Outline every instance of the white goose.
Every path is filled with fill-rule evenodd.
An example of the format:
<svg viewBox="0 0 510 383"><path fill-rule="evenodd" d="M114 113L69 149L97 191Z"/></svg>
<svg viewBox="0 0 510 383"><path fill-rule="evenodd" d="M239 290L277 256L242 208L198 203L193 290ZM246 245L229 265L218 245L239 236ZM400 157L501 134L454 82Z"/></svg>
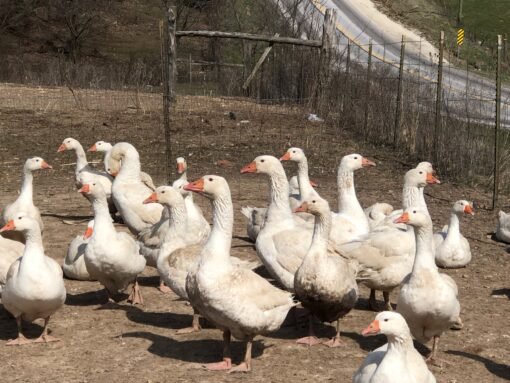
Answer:
<svg viewBox="0 0 510 383"><path fill-rule="evenodd" d="M20 194L15 201L7 205L2 212L0 223L0 225L5 225L10 220L14 218L16 214L22 212L37 221L42 232L44 228L39 209L34 205L33 198L33 172L42 169L52 169L52 167L43 159L39 157L34 157L26 160L23 169L23 177ZM4 233L5 237L21 242L24 242L24 236L19 232Z"/></svg>
<svg viewBox="0 0 510 383"><path fill-rule="evenodd" d="M120 161L111 161L111 150L114 146L112 144L104 141L97 141L87 150L90 152L101 152L105 153L103 162L105 170L108 174L117 174L120 170L121 165ZM155 190L156 188L153 181L151 176L145 172L141 171L140 173L140 177L143 183L152 190Z"/></svg>
<svg viewBox="0 0 510 383"><path fill-rule="evenodd" d="M82 235L77 235L71 242L68 248L67 254L62 265L64 275L70 279L88 281L94 280L90 275L86 267L85 260L85 252L89 239L92 235L94 226L94 220L88 221L86 232Z"/></svg>
<svg viewBox="0 0 510 383"><path fill-rule="evenodd" d="M451 213L449 225L445 225L441 231L434 234L435 259L438 266L445 268L458 268L466 266L471 260L471 252L469 243L465 237L460 233L460 216L464 214L474 215L472 204L465 200L459 200L454 203Z"/></svg>
<svg viewBox="0 0 510 383"><path fill-rule="evenodd" d="M115 295L127 288L129 284L135 282L128 300L135 304L144 304L136 278L138 274L144 270L146 262L144 257L139 254L139 247L135 240L128 234L124 232L117 232L109 215L105 191L99 183L84 184L80 191L91 200L94 213L94 229L85 251L85 263L91 277L97 279L105 288L109 297L115 299Z"/></svg>
<svg viewBox="0 0 510 383"><path fill-rule="evenodd" d="M382 334L386 335L388 343L369 353L355 374L352 381L354 383L435 383L436 379L430 371L422 357L414 347L412 337L408 326L404 318L398 313L385 311L378 314L375 319L367 328L362 331L362 335L366 336Z"/></svg>
<svg viewBox="0 0 510 383"><path fill-rule="evenodd" d="M136 235L160 221L163 210L162 206L158 204L154 204L144 205L143 202L146 197L151 194L152 190L143 183L140 177L140 161L138 153L134 146L128 143L122 142L114 145L111 151L111 161L121 161L121 167L118 174L114 174L115 177L112 188L112 195L116 206L120 214L131 232Z"/></svg>
<svg viewBox="0 0 510 383"><path fill-rule="evenodd" d="M207 368L214 370L223 370L228 369L232 372L251 371L251 352L253 339L256 335L275 331L281 326L289 311L294 305L291 294L280 290L252 271L232 265L230 254L233 226L233 209L229 186L223 177L208 175L184 187L188 190L200 193L211 200L213 211L213 229L201 253L197 268L187 275L186 288L191 304L202 314L222 330L225 344L223 362L208 365ZM230 342L231 335L247 342L246 352L244 362L231 369Z"/></svg>
<svg viewBox="0 0 510 383"><path fill-rule="evenodd" d="M376 227L392 213L394 209L393 206L387 203L376 203L364 209L366 215L371 229Z"/></svg>
<svg viewBox="0 0 510 383"><path fill-rule="evenodd" d="M312 231L301 225L297 224L290 209L288 197L289 191L289 185L282 165L278 159L272 156L264 155L256 157L254 161L242 168L241 173L262 173L269 176L270 188L270 202L267 213L266 221L258 236L255 244L258 255L271 275L287 290L294 291L294 276L302 261L311 243Z"/></svg>
<svg viewBox="0 0 510 383"><path fill-rule="evenodd" d="M351 242L337 247L338 251L345 257L358 263L358 280L371 289L369 304L371 309L377 310L375 290L383 291L386 309L391 311L390 294L392 290L401 284L404 279L411 271L413 265L415 252L415 242L413 232L404 225L397 226L394 222L391 226L389 223L379 226L367 235L363 240ZM424 201L418 189L430 184L440 183L432 174L418 169L410 169L404 177L403 198L403 206L421 205Z"/></svg>
<svg viewBox="0 0 510 383"><path fill-rule="evenodd" d="M333 214L332 229L330 238L335 245L340 245L355 240L360 239L369 233L370 227L368 220L357 198L354 183L354 171L366 167L375 166L375 163L358 154L351 154L343 157L338 168L337 175L338 201L338 213Z"/></svg>
<svg viewBox="0 0 510 383"><path fill-rule="evenodd" d="M57 262L44 254L41 232L38 222L25 214L21 213L14 216L5 226L1 228L0 232L15 230L23 233L26 240L23 256L16 261L10 266L7 276L7 280L2 292L2 302L4 306L16 319L18 330L18 338L7 342L7 345L20 345L35 342L50 342L60 340L48 335L48 324L51 316L63 305L66 298L66 290L64 284L62 270ZM27 340L22 333L22 320L31 322L39 318L44 318L44 330L40 337L34 340Z"/></svg>
<svg viewBox="0 0 510 383"><path fill-rule="evenodd" d="M454 325L461 323L460 316L460 305L457 297L458 289L453 279L445 274L440 274L435 263L433 245L432 223L429 215L424 211L414 207L409 207L395 222L411 225L414 229L416 244L416 254L411 274L402 284L398 300L397 310L406 320L409 325L412 334L418 341L425 343L432 339L434 340L432 350L428 360L434 362L441 334Z"/></svg>
<svg viewBox="0 0 510 383"><path fill-rule="evenodd" d="M24 245L17 241L11 240L0 235L0 296L7 279L7 274L10 267L18 258L22 256L24 249Z"/></svg>
<svg viewBox="0 0 510 383"><path fill-rule="evenodd" d="M70 137L65 139L59 147L57 152L62 152L72 150L74 150L76 155L75 180L77 188L81 188L83 185L83 179L88 180L85 182L93 182L100 183L105 191L109 202L111 198L112 183L113 179L109 174L100 171L89 165L86 155L86 153L79 141Z"/></svg>
<svg viewBox="0 0 510 383"><path fill-rule="evenodd" d="M340 319L348 313L354 306L358 297L358 290L354 273L343 258L328 255L328 245L331 226L331 213L328 202L317 196L311 196L294 211L300 211L312 214L315 218L314 231L311 245L302 263L296 272L294 280L294 287L296 296L305 308L309 310L309 336L298 340L297 343L312 345L322 343L313 335L313 315L323 322L331 322L336 321L336 335L325 344L330 347L336 347L341 345L340 334Z"/></svg>
<svg viewBox="0 0 510 383"><path fill-rule="evenodd" d="M503 211L499 211L498 216L498 221L495 235L497 239L501 241L506 243L510 243L510 214L508 214Z"/></svg>

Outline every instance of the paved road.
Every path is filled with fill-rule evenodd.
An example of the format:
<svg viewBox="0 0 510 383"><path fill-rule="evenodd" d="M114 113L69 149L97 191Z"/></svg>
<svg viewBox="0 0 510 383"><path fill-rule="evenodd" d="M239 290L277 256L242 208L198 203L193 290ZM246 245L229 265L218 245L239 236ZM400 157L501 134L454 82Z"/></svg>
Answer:
<svg viewBox="0 0 510 383"><path fill-rule="evenodd" d="M316 14L314 18L321 17L327 8L337 8L337 25L338 35L342 50L349 40L356 48L351 50L352 57L366 63L369 40L373 41L373 53L376 61L382 61L393 64L396 71L400 55L400 42L403 32L407 41L412 40L406 44L405 69L431 82L437 81L437 50L429 43L423 40L419 42L420 38L411 31L405 31L403 27L393 22L394 26L381 21L388 18L367 11L367 2L355 0L309 0L300 7L301 14L309 19L313 9ZM450 104L449 112L454 114L461 118L466 118L466 106L464 101L467 97L471 99L481 99L485 102L472 102L473 107L468 108L474 114L469 117L492 125L494 121L495 99L495 81L474 73L459 69L446 62L444 66L443 77L444 100L458 100ZM504 87L502 93L502 122L504 126L510 127L510 91L509 87ZM321 25L316 21L314 25Z"/></svg>

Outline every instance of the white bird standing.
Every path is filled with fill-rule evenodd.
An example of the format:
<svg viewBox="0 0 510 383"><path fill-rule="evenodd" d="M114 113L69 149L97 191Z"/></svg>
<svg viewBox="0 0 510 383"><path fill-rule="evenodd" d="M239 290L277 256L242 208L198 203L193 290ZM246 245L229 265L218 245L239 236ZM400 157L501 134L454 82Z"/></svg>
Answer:
<svg viewBox="0 0 510 383"><path fill-rule="evenodd" d="M2 292L2 305L12 314L16 320L18 331L18 338L10 341L6 345L21 345L30 343L51 342L60 340L48 334L48 324L51 316L63 305L66 298L66 290L64 285L62 269L56 261L45 255L40 228L36 220L20 212L4 226L0 230L0 232L15 230L23 233L26 240L25 248L22 256L10 266L7 276L7 280ZM22 334L22 320L31 322L39 318L44 319L44 330L40 337L34 340L29 340Z"/></svg>

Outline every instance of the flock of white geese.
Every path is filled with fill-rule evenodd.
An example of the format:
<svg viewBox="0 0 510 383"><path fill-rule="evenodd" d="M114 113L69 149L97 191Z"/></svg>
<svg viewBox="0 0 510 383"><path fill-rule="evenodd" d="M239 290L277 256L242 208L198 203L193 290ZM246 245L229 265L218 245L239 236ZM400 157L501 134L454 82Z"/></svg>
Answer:
<svg viewBox="0 0 510 383"><path fill-rule="evenodd" d="M424 197L424 187L439 182L430 163L424 162L405 173L401 209L397 210L385 203L377 203L364 210L355 195L354 171L376 164L358 154L345 155L339 164L337 177L338 203L337 212L332 212L327 201L317 193L309 179L307 159L302 149L292 147L279 159L269 155L259 156L242 168L241 173L262 173L269 179L269 205L265 208L244 207L242 212L248 218L247 233L254 242L259 259L277 283L271 283L252 270L260 264L230 256L234 213L228 182L222 177L210 174L188 183L186 160L177 158L179 178L170 186L155 187L149 175L141 171L139 154L133 145L124 142L113 145L103 141L96 142L88 151L104 153L105 172L89 166L83 146L74 138L66 138L57 151L74 151L76 155L75 184L91 204L95 216L84 233L72 241L62 266L45 254L42 241L43 221L33 201L33 171L52 168L40 157L29 158L24 165L21 192L15 201L5 207L2 214L0 245L0 289L3 306L15 317L19 336L6 344L11 345L59 341L48 333L48 320L64 303L66 296L63 276L79 280L98 280L104 287L110 301L125 298L122 292L132 284L128 300L134 304L144 304L136 276L147 266L156 267L161 279L160 290L173 292L190 303L194 314L190 327L178 332L200 331L199 316L204 317L223 332L224 354L220 362L203 366L211 370L250 371L252 341L255 336L278 330L293 307L301 303L309 315L309 335L296 341L311 346L322 343L314 334L314 319L324 322L336 322L336 335L324 344L332 348L341 345L340 320L354 308L358 298L358 282L371 288L369 303L376 310L376 290L384 294L385 308L364 331L363 335L386 334L388 343L370 353L353 377L355 383L436 382L427 364L436 362L439 337L450 328L462 329L457 286L453 279L438 271L438 267L454 268L467 266L471 259L470 245L460 232L460 220L463 214L473 214L472 203L461 199L453 204L449 223L435 234ZM243 362L233 367L230 352L231 336L246 342L246 354ZM44 318L44 330L38 339L27 339L23 334L22 321L31 321ZM208 198L212 205L212 227L194 201L194 192ZM510 240L510 218L500 212L498 238ZM413 338L423 343L433 340L431 355L425 360L413 347ZM289 182L281 161L296 161L298 172ZM117 213L133 235L116 230L112 219ZM389 292L400 286L396 312L392 310Z"/></svg>

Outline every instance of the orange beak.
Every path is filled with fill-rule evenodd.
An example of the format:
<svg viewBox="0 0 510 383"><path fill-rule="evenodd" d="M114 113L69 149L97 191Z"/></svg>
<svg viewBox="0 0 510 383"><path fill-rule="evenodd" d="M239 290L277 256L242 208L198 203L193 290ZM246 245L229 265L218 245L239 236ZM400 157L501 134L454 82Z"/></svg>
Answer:
<svg viewBox="0 0 510 383"><path fill-rule="evenodd" d="M143 204L156 203L158 202L157 192L153 192L150 196L143 201Z"/></svg>
<svg viewBox="0 0 510 383"><path fill-rule="evenodd" d="M287 161L291 160L291 156L289 152L286 152L280 159L280 161Z"/></svg>
<svg viewBox="0 0 510 383"><path fill-rule="evenodd" d="M409 221L409 214L406 212L403 213L403 214L394 221L394 223L408 223Z"/></svg>
<svg viewBox="0 0 510 383"><path fill-rule="evenodd" d="M308 204L307 202L303 202L300 206L295 209L294 210L295 213L300 212L307 212L308 210Z"/></svg>
<svg viewBox="0 0 510 383"><path fill-rule="evenodd" d="M47 163L47 162L43 160L43 162L41 164L41 169L52 169L52 166Z"/></svg>
<svg viewBox="0 0 510 383"><path fill-rule="evenodd" d="M67 150L66 146L64 146L66 145L62 143L59 147L57 151L58 152L62 152Z"/></svg>
<svg viewBox="0 0 510 383"><path fill-rule="evenodd" d="M376 166L377 165L373 162L364 157L362 157L362 167Z"/></svg>
<svg viewBox="0 0 510 383"><path fill-rule="evenodd" d="M380 327L379 322L378 320L374 320L368 327L363 330L362 330L361 334L364 336L375 335L379 333L380 331Z"/></svg>
<svg viewBox="0 0 510 383"><path fill-rule="evenodd" d="M257 167L255 161L252 162L242 168L240 172L242 173L240 174L251 173L256 173L257 171Z"/></svg>
<svg viewBox="0 0 510 383"><path fill-rule="evenodd" d="M93 228L88 227L85 232L83 236L83 239L87 239L91 237L93 233Z"/></svg>
<svg viewBox="0 0 510 383"><path fill-rule="evenodd" d="M0 229L0 232L11 231L16 229L15 225L13 220L9 220L7 224Z"/></svg>
<svg viewBox="0 0 510 383"><path fill-rule="evenodd" d="M90 185L88 184L86 184L82 186L78 191L80 193L85 194L90 192Z"/></svg>
<svg viewBox="0 0 510 383"><path fill-rule="evenodd" d="M467 214L474 215L474 211L472 206L470 205L466 205L464 209L464 213Z"/></svg>
<svg viewBox="0 0 510 383"><path fill-rule="evenodd" d="M434 173L427 173L427 177L426 180L427 184L438 184L442 183L432 174Z"/></svg>
<svg viewBox="0 0 510 383"><path fill-rule="evenodd" d="M97 149L96 144L94 144L87 150L90 152L97 152Z"/></svg>
<svg viewBox="0 0 510 383"><path fill-rule="evenodd" d="M310 181L310 185L315 188L319 186L317 182L314 181Z"/></svg>
<svg viewBox="0 0 510 383"><path fill-rule="evenodd" d="M193 182L189 183L184 186L184 189L188 191L199 192L203 192L204 190L204 182L203 178L201 178Z"/></svg>
<svg viewBox="0 0 510 383"><path fill-rule="evenodd" d="M179 162L178 164L177 162L177 173L180 174L184 173L185 169L186 171L184 163Z"/></svg>

